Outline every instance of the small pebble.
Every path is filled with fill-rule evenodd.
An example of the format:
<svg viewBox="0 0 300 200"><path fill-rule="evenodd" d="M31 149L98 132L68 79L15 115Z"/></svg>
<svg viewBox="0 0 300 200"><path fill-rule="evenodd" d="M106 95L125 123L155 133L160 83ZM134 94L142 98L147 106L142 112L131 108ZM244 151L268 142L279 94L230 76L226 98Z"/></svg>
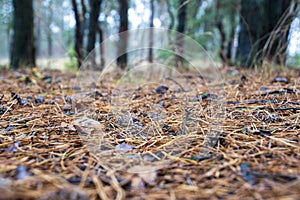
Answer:
<svg viewBox="0 0 300 200"><path fill-rule="evenodd" d="M39 97L38 95L35 99L35 103L37 104L40 104L44 102L44 96L39 95Z"/></svg>
<svg viewBox="0 0 300 200"><path fill-rule="evenodd" d="M70 111L72 109L72 105L68 103L66 104L62 107L63 112L64 111Z"/></svg>
<svg viewBox="0 0 300 200"><path fill-rule="evenodd" d="M155 90L156 93L161 94L165 94L169 88L166 86L162 85L162 86L157 87Z"/></svg>

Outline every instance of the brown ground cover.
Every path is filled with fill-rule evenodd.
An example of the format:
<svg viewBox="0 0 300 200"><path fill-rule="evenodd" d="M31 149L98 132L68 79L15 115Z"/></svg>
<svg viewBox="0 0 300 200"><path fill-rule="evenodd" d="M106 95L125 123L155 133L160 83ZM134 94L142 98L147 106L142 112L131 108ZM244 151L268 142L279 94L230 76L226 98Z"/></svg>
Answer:
<svg viewBox="0 0 300 200"><path fill-rule="evenodd" d="M251 71L224 70L224 82L204 84L202 78L187 72L163 84L157 83L147 84L130 91L125 87L116 94L116 85L114 80L110 79L93 84L94 91L89 84L74 87L77 78L73 72L32 70L1 71L0 82L1 93L0 100L0 199L300 199L300 71L289 69L274 73L266 73ZM118 95L123 95L131 102L119 102ZM105 143L99 151L98 140L100 136ZM136 162L146 162L146 166L135 166ZM193 89L185 91L184 82ZM122 157L118 156L115 150L120 150ZM138 160L134 155L142 155ZM215 108L221 106L220 111Z"/></svg>

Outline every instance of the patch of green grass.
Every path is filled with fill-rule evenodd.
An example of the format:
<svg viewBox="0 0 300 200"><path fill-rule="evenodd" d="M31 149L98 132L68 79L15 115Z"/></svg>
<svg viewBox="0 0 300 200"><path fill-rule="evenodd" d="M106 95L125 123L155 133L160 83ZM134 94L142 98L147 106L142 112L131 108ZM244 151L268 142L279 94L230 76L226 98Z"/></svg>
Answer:
<svg viewBox="0 0 300 200"><path fill-rule="evenodd" d="M287 59L287 64L288 66L292 66L298 68L300 68L300 54L297 54L293 56L289 56Z"/></svg>

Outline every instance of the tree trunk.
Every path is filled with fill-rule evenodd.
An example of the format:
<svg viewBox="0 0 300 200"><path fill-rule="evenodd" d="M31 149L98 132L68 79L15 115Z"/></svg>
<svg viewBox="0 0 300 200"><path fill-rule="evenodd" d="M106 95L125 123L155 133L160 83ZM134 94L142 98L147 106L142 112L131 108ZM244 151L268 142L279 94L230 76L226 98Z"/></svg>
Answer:
<svg viewBox="0 0 300 200"><path fill-rule="evenodd" d="M48 9L47 26L47 42L48 58L51 58L52 56L52 35L51 24L53 20L53 8L52 1L49 1Z"/></svg>
<svg viewBox="0 0 300 200"><path fill-rule="evenodd" d="M103 35L103 31L101 27L101 25L102 24L98 23L99 40L100 45L99 46L100 50L99 48L100 52L100 65L101 69L99 70L103 70L103 69L105 65L105 59L104 57L105 53L105 49L103 44L102 43L104 38Z"/></svg>
<svg viewBox="0 0 300 200"><path fill-rule="evenodd" d="M197 15L201 6L202 2L202 0L194 0L186 3L188 3L187 7L188 6L187 10L189 11L188 15L188 19L189 18L194 20L191 20L192 23L188 23L186 27L186 30L188 34L193 34L199 30L200 26L200 20L197 20Z"/></svg>
<svg viewBox="0 0 300 200"><path fill-rule="evenodd" d="M35 43L36 55L37 57L41 56L41 0L37 0L36 3L36 10L37 14L36 14L35 31Z"/></svg>
<svg viewBox="0 0 300 200"><path fill-rule="evenodd" d="M171 38L171 30L173 29L175 22L175 18L171 8L171 5L170 0L166 0L167 7L167 11L169 15L170 19L170 23L168 29L168 39L169 45L172 45L173 42Z"/></svg>
<svg viewBox="0 0 300 200"><path fill-rule="evenodd" d="M14 30L12 50L10 58L10 63L11 67L15 69L21 67L19 66L24 66L35 67L35 59L34 36L34 25L33 0L13 0L13 6L14 10L13 13L13 30Z"/></svg>
<svg viewBox="0 0 300 200"><path fill-rule="evenodd" d="M151 64L153 61L153 38L154 40L153 36L154 20L154 0L150 0L150 8L151 12L150 19L150 24L149 41L149 49L148 56L148 60Z"/></svg>
<svg viewBox="0 0 300 200"><path fill-rule="evenodd" d="M85 0L80 0L81 9L82 11L80 15L81 24L81 28L82 42L82 55L83 57L86 56L86 52L84 52L84 48L85 34L86 29L88 29L88 23L86 15L87 17L87 9L85 4Z"/></svg>
<svg viewBox="0 0 300 200"><path fill-rule="evenodd" d="M276 0L264 0L260 1L254 0L241 1L241 13L240 30L238 42L237 58L239 61L241 66L246 67L250 67L262 64L263 60L267 59L278 64L284 64L286 57L286 50L288 42L288 34L290 26L294 13L288 12L289 6L293 5L294 0L290 1Z"/></svg>
<svg viewBox="0 0 300 200"><path fill-rule="evenodd" d="M175 59L175 65L176 67L180 67L183 66L184 60L183 56L184 48L184 38L182 34L184 34L185 30L186 16L186 6L187 8L186 0L180 0L180 6L177 17L178 21L177 29L176 29L179 34L178 33L176 37L175 48L175 54L176 52Z"/></svg>
<svg viewBox="0 0 300 200"><path fill-rule="evenodd" d="M89 24L88 40L87 49L86 49L88 53L92 51L95 47L96 37L96 32L98 28L98 18L100 13L100 9L102 1L103 0L89 0L90 7Z"/></svg>
<svg viewBox="0 0 300 200"><path fill-rule="evenodd" d="M232 65L232 64L234 61L234 56L233 51L234 45L233 47L235 36L235 26L232 26L230 30L229 39L228 43L227 48L226 56L229 63L226 64Z"/></svg>
<svg viewBox="0 0 300 200"><path fill-rule="evenodd" d="M128 33L126 32L124 32L128 30L128 0L119 0L119 6L120 6L119 10L120 22L119 33L121 33L123 34L120 34L119 43L118 53L119 57L117 59L117 64L119 68L124 69L126 68L127 64L127 53L126 53L128 38Z"/></svg>
<svg viewBox="0 0 300 200"><path fill-rule="evenodd" d="M171 9L171 7L170 0L166 0L167 6L167 11L169 15L170 19L170 23L168 29L172 30L174 26L175 22L175 18L173 13Z"/></svg>
<svg viewBox="0 0 300 200"><path fill-rule="evenodd" d="M269 60L274 62L277 64L285 65L287 54L288 39L290 28L293 18L297 15L298 11L296 9L297 5L297 1L293 0L288 1L276 0L266 0L266 6L269 21L268 22L268 33L271 33L265 42L264 47L263 56ZM289 9L293 7L295 9Z"/></svg>
<svg viewBox="0 0 300 200"><path fill-rule="evenodd" d="M77 60L77 64L79 68L81 66L82 58L82 53L83 41L83 37L81 28L81 24L80 15L78 9L76 0L72 0L72 5L74 13L75 21L76 21L75 32L75 49Z"/></svg>
<svg viewBox="0 0 300 200"><path fill-rule="evenodd" d="M226 64L228 62L226 56L225 49L226 51L226 35L224 27L220 13L221 8L221 4L220 0L217 0L216 3L216 17L215 15L216 26L220 34L220 43L219 56L223 64Z"/></svg>

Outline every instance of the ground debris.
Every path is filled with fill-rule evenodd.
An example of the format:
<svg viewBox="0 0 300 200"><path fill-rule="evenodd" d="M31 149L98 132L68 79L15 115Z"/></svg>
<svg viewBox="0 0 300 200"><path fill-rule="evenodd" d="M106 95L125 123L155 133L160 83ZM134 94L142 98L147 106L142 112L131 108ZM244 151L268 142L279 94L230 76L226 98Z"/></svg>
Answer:
<svg viewBox="0 0 300 200"><path fill-rule="evenodd" d="M223 83L211 83L213 92L205 87L203 76L184 74L160 83L145 85L138 89L119 91L130 99L130 102L124 102L117 108L111 105L115 84L114 80L94 84L95 88L83 84L74 88L75 77L73 73L50 70L25 70L21 72L15 71L3 72L4 81L0 82L2 93L0 100L0 199L141 199L239 199L243 197L266 199L282 198L291 199L299 199L300 177L299 169L300 161L299 151L300 77L300 70L284 70L275 77L250 70L246 70L224 78ZM224 119L219 120L215 102L223 97L217 93L221 89L224 93ZM130 158L142 160L145 165L132 165ZM115 162L120 169L111 168L104 163ZM192 83L192 88L185 88L184 82ZM108 154L101 154L103 149L109 149ZM124 153L116 159L116 152ZM166 164L163 159L170 159Z"/></svg>

